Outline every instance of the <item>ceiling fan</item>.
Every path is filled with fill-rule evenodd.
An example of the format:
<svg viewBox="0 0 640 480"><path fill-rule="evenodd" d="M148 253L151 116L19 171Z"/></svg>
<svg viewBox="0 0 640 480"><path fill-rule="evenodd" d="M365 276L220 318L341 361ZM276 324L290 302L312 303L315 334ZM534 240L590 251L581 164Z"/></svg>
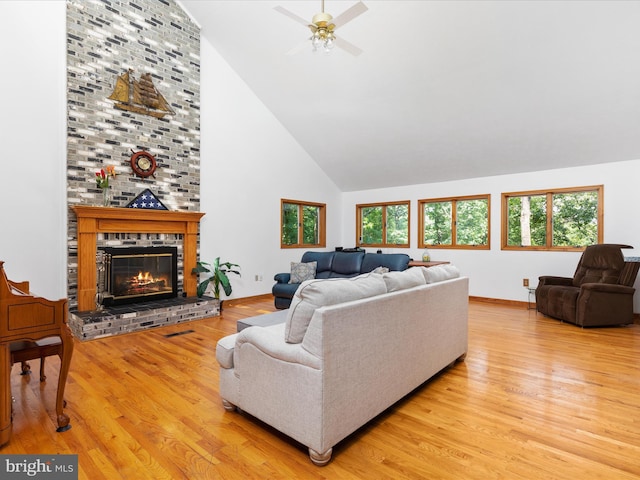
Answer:
<svg viewBox="0 0 640 480"><path fill-rule="evenodd" d="M335 18L324 11L324 0L321 0L321 12L313 16L311 23L294 13L280 6L274 7L275 10L285 15L310 29L312 33L310 40L314 51L323 50L328 53L332 49L334 45L342 49L355 56L361 55L362 51L360 48L335 35L334 31L338 28L365 12L369 9L360 1ZM295 54L308 44L305 42L289 51L288 54Z"/></svg>

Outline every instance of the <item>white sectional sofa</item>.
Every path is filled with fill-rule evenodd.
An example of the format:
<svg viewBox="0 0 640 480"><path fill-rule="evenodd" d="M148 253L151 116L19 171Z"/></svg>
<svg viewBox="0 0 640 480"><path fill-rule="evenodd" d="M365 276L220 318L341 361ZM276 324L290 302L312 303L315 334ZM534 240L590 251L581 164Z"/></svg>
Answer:
<svg viewBox="0 0 640 480"><path fill-rule="evenodd" d="M265 327L252 326L218 341L216 354L220 367L220 392L226 410L242 409L308 447L311 460L318 466L330 462L333 446L455 361L464 359L467 351L468 311L468 279L460 276L454 266L428 268L414 267L403 272L371 273L348 279L310 280L300 285L289 309L269 315L282 315L282 323Z"/></svg>

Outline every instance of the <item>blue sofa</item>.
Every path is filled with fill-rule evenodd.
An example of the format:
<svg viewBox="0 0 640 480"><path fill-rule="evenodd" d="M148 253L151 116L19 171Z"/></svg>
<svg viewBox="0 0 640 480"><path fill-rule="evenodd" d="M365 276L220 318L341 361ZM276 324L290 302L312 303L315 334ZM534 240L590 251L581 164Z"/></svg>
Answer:
<svg viewBox="0 0 640 480"><path fill-rule="evenodd" d="M366 253L364 251L352 252L333 251L323 252L308 251L303 254L301 263L317 262L315 279L320 279L353 277L365 273L370 272L379 267L385 267L392 271L401 271L407 269L410 258L407 254L388 254ZM279 273L274 276L276 283L272 289L276 309L288 309L294 294L300 283L290 283L290 273Z"/></svg>

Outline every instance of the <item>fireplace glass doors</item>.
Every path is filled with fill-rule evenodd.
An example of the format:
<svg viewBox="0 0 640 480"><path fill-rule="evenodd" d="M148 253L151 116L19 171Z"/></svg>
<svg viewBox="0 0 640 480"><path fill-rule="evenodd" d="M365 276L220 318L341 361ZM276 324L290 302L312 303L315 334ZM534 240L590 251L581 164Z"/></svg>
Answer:
<svg viewBox="0 0 640 480"><path fill-rule="evenodd" d="M103 254L102 269L100 265L103 288L102 299L100 303L106 306L136 303L177 297L177 247L105 247L100 249Z"/></svg>

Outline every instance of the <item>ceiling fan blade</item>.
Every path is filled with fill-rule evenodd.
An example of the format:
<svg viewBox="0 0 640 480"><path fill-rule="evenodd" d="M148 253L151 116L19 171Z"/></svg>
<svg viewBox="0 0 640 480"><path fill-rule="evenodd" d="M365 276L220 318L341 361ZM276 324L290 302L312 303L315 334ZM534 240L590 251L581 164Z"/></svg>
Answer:
<svg viewBox="0 0 640 480"><path fill-rule="evenodd" d="M294 13L280 6L277 6L273 9L284 15L305 26L305 27L309 27L310 23L310 22L306 20Z"/></svg>
<svg viewBox="0 0 640 480"><path fill-rule="evenodd" d="M334 44L338 47L342 49L355 56L359 56L363 51L363 50L349 42L340 37L335 37Z"/></svg>
<svg viewBox="0 0 640 480"><path fill-rule="evenodd" d="M369 9L360 1L354 5L338 16L331 21L335 26L337 28L352 20L363 13Z"/></svg>

